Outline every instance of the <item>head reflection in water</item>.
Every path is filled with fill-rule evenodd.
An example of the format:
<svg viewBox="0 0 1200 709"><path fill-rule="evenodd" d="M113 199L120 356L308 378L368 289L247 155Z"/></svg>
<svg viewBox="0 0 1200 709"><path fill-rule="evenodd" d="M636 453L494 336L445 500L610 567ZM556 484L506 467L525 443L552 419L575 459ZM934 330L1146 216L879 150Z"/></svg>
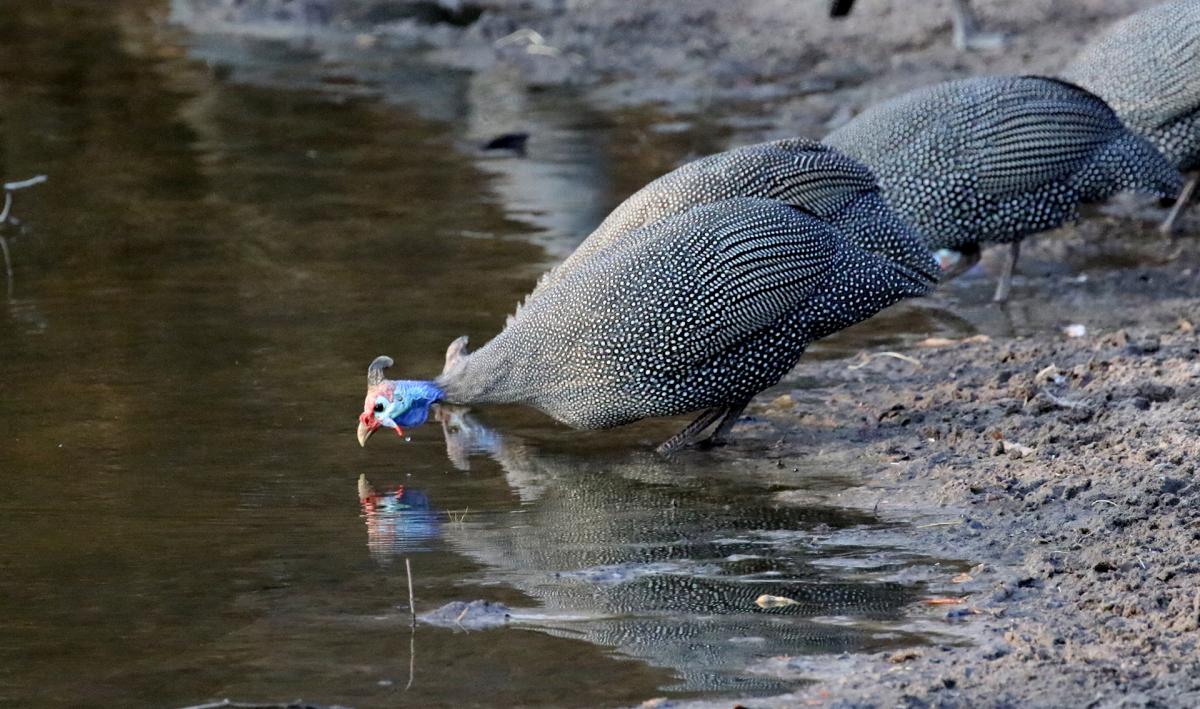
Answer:
<svg viewBox="0 0 1200 709"><path fill-rule="evenodd" d="M379 493L364 476L360 475L358 482L358 494L368 533L368 547L373 558L382 563L388 563L401 556L415 552L428 551L428 543L438 536L440 528L437 512L430 507L429 500L423 492L402 486Z"/></svg>
<svg viewBox="0 0 1200 709"><path fill-rule="evenodd" d="M473 455L487 455L494 463L480 461L472 477L483 481L497 465L520 502L519 517L508 514L483 515L443 529L446 543L482 565L479 584L511 586L537 601L527 609L511 608L511 621L551 634L583 639L656 666L674 669L680 682L663 690L749 693L782 691L790 684L748 671L764 657L810 653L874 651L924 642L902 625L906 606L921 597L921 586L891 582L885 577L913 559L900 557L877 565L888 570L875 575L852 564L830 564L817 541L842 528L860 529L879 522L869 514L830 506L794 506L778 502L779 481L760 481L716 463L684 471L649 453L552 453L515 437L498 435L465 410L442 405L435 414L443 428L450 460L465 469ZM763 594L793 599L793 605L762 609L754 601ZM887 551L859 547L846 557L883 559ZM450 596L439 602L476 600Z"/></svg>

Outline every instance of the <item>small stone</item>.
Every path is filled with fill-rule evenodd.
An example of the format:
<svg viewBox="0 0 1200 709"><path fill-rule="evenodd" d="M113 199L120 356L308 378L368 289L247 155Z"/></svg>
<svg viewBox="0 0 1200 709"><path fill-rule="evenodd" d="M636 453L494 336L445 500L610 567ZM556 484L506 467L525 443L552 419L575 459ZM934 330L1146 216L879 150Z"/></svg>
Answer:
<svg viewBox="0 0 1200 709"><path fill-rule="evenodd" d="M771 407L779 409L790 409L795 406L795 402L793 398L790 394L785 394L778 397L771 402Z"/></svg>
<svg viewBox="0 0 1200 709"><path fill-rule="evenodd" d="M901 664L921 657L923 653L917 650L911 649L903 649L895 652L888 656L887 661L894 664Z"/></svg>
<svg viewBox="0 0 1200 709"><path fill-rule="evenodd" d="M1175 494L1188 485L1187 481L1182 479L1170 477L1165 477L1161 483L1160 492L1168 494Z"/></svg>
<svg viewBox="0 0 1200 709"><path fill-rule="evenodd" d="M1174 397L1175 391L1172 387L1152 382L1145 382L1137 386L1136 391L1137 396L1144 398L1150 401L1159 403L1167 401Z"/></svg>
<svg viewBox="0 0 1200 709"><path fill-rule="evenodd" d="M1157 352L1161 349L1161 343L1158 337L1151 335L1130 342L1127 349L1131 354L1151 354Z"/></svg>

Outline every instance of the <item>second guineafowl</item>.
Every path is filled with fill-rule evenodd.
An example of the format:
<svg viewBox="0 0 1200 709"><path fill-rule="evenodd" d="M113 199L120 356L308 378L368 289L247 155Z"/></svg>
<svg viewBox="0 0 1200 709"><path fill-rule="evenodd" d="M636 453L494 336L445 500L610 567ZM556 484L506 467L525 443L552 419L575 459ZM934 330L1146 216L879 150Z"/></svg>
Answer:
<svg viewBox="0 0 1200 709"><path fill-rule="evenodd" d="M1064 72L1066 78L1102 97L1132 130L1147 138L1181 171L1193 173L1162 228L1165 233L1170 233L1180 212L1193 193L1200 178L1200 3L1196 0L1175 0L1157 5L1120 21L1098 40L1086 47Z"/></svg>
<svg viewBox="0 0 1200 709"><path fill-rule="evenodd" d="M744 146L692 161L658 178L626 199L559 265L543 276L531 297L575 268L579 262L598 253L634 230L702 204L742 197L777 200L825 221L862 249L877 253L918 272L932 282L938 280L937 266L918 236L884 201L875 177L865 165L821 143L812 140L792 138Z"/></svg>
<svg viewBox="0 0 1200 709"><path fill-rule="evenodd" d="M575 428L606 428L648 418L703 411L695 421L659 448L665 452L696 442L714 425L713 441L725 435L751 398L776 382L794 366L809 342L865 319L900 300L928 293L935 281L936 265L915 234L885 206L867 169L825 147L804 141L784 141L713 156L666 175L625 201L574 254L545 277L494 339L474 353L466 352L466 337L451 344L443 373L433 381L392 381L383 375L392 360L378 357L368 370L368 389L357 433L361 444L380 427L397 429L425 422L430 405L439 401L458 404L517 403L530 405Z"/></svg>
<svg viewBox="0 0 1200 709"><path fill-rule="evenodd" d="M823 142L865 163L873 170L890 205L920 233L929 249L952 249L964 254L959 273L978 260L981 247L989 243L1009 243L1011 252L995 294L996 301L1007 300L1022 238L1079 218L1079 205L1103 200L1121 191L1138 191L1161 197L1173 197L1181 187L1181 176L1149 142L1128 130L1103 100L1077 86L1050 78L1028 77L986 77L942 83L906 94L870 109L830 135Z"/></svg>

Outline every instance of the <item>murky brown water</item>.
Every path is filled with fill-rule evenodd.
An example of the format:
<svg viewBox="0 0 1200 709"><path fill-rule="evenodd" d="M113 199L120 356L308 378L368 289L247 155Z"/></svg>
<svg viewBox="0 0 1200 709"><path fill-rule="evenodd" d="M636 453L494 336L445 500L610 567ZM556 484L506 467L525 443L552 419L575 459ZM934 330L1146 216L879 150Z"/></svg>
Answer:
<svg viewBox="0 0 1200 709"><path fill-rule="evenodd" d="M566 97L544 96L512 110L536 131L529 158L477 156L463 146L501 125L468 75L392 66L377 85L325 87L298 50L231 45L245 60L228 66L159 25L160 3L9 0L0 16L0 174L6 181L45 172L51 181L16 199L24 230L7 229L16 270L13 296L0 307L0 704L15 706L178 706L223 697L256 701L305 700L356 706L615 705L671 693L780 690L742 671L759 656L881 648L910 641L903 620L920 587L882 584L820 564L814 531L875 524L871 517L832 508L790 508L771 503L780 481L749 480L715 460L674 467L646 454L642 442L665 436L672 424L653 424L608 434L573 436L528 411L498 411L487 420L508 429L502 437L472 426L470 471L452 465L436 424L414 432L409 445L382 438L360 451L353 436L366 362L386 350L411 375L437 372L446 343L466 331L482 341L538 275L623 196L687 155L721 147L701 122L681 132L647 130L636 118L592 115ZM404 558L412 560L418 611L482 597L520 610L511 627L484 631L409 625ZM832 345L831 351L966 327L921 305ZM763 588L809 600L789 615L759 613L749 601ZM812 485L837 486L840 470L812 469ZM286 89L255 87L255 72L271 76ZM375 488L363 506L356 489L360 474Z"/></svg>

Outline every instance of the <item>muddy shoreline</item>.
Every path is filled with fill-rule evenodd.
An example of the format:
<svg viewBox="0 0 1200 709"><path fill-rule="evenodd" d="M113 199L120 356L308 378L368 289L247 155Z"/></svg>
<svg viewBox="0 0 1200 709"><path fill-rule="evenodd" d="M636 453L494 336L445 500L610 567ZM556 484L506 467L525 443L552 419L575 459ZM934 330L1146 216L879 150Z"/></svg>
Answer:
<svg viewBox="0 0 1200 709"><path fill-rule="evenodd" d="M906 351L919 365L875 352L868 362L810 362L805 372L829 382L819 389L800 391L760 408L755 440L784 467L818 446L823 455L867 456L878 461L878 472L830 501L915 522L896 543L926 553L981 561L969 577L931 579L942 592L965 601L930 613L977 641L970 647L932 647L868 657L774 658L760 668L763 673L823 680L800 694L742 703L747 706L1193 706L1200 702L1200 486L1195 483L1200 412L1195 402L1200 378L1200 347L1190 320L1173 324L1096 333L1080 338L975 339Z"/></svg>
<svg viewBox="0 0 1200 709"><path fill-rule="evenodd" d="M1058 322L1011 328L1017 334L938 342L892 354L871 350L861 360L805 360L797 371L820 385L754 404L737 444L715 453L750 473L783 467L812 453L876 460L876 472L831 502L922 522L889 541L930 554L981 562L968 578L933 579L942 591L965 601L929 610L929 620L976 640L969 647L928 647L876 656L773 658L757 669L767 675L820 680L797 694L741 702L744 706L1185 707L1200 705L1200 364L1200 271L1193 213L1176 245L1156 240L1130 212L1098 218L1032 241L1011 312L996 309L995 318L1020 320L1021 298L1035 291L1062 309ZM1001 52L963 55L951 47L945 4L862 2L851 20L834 23L824 16L825 3L767 0L745 3L691 2L676 12L615 0L584 3L487 1L479 18L463 26L401 18L374 24L332 12L313 18L257 16L216 0L175 0L175 18L193 30L291 38L352 67L354 52L422 46L428 59L534 90L545 85L576 85L602 110L649 103L684 121L718 107L732 145L781 136L822 134L872 103L921 84L983 73L1054 73L1102 26L1152 3L1144 0L997 0L976 2L988 29L1012 35ZM934 299L950 311L962 304L978 309L989 286L979 280L946 286ZM730 702L650 701L651 706L730 706ZM236 6L264 9L271 1Z"/></svg>

